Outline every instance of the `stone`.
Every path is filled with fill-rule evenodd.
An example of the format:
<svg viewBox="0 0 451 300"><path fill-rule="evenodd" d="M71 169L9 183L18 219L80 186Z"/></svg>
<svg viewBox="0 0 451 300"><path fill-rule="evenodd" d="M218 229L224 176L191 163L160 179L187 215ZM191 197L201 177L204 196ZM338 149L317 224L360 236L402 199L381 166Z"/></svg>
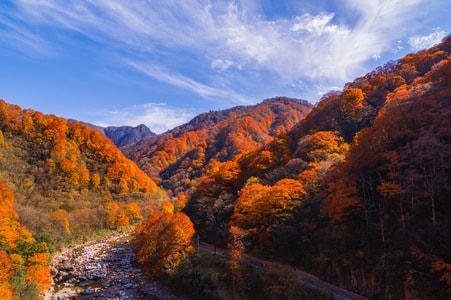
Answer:
<svg viewBox="0 0 451 300"><path fill-rule="evenodd" d="M77 292L69 288L66 287L56 293L55 294L52 299L57 300L61 300L76 299L77 297Z"/></svg>
<svg viewBox="0 0 451 300"><path fill-rule="evenodd" d="M90 288L83 290L79 293L82 295L90 295L94 293L95 292L91 289Z"/></svg>
<svg viewBox="0 0 451 300"><path fill-rule="evenodd" d="M81 245L66 249L60 253L54 255L51 266L53 278L53 282L60 284L64 288L56 292L51 289L47 290L43 299L47 300L72 299L78 299L78 296L86 296L90 299L133 299L134 295L148 295L145 296L153 299L156 297L163 299L182 299L172 295L165 290L158 288L158 285L151 281L139 267L136 257L131 245L128 242L126 235L121 234L97 241L88 242Z"/></svg>
<svg viewBox="0 0 451 300"><path fill-rule="evenodd" d="M132 283L127 283L126 285L125 283L125 288L130 289L134 286Z"/></svg>

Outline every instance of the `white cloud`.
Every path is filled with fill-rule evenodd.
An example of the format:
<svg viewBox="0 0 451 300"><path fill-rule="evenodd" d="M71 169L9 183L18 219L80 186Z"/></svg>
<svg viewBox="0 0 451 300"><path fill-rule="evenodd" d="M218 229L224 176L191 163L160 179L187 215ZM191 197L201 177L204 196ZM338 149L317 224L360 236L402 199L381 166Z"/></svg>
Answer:
<svg viewBox="0 0 451 300"><path fill-rule="evenodd" d="M425 35L417 35L409 38L409 46L410 44L412 50L417 51L431 47L441 42L442 39L446 36L447 36L447 33L439 28L436 28L434 31L429 34Z"/></svg>
<svg viewBox="0 0 451 300"><path fill-rule="evenodd" d="M216 96L222 99L227 98L231 103L238 104L246 104L252 102L250 98L237 94L229 89L225 90L209 86L196 81L188 77L182 75L176 74L171 74L166 71L158 69L158 66L153 66L150 64L139 63L133 62L129 62L129 65L139 71L147 75L148 76L174 86L182 88L193 92L201 96L206 97L214 97Z"/></svg>
<svg viewBox="0 0 451 300"><path fill-rule="evenodd" d="M212 68L219 71L220 72L222 72L233 66L233 62L229 60L224 60L220 58L214 58L211 64Z"/></svg>
<svg viewBox="0 0 451 300"><path fill-rule="evenodd" d="M397 53L401 51L403 48L403 44L401 40L398 40L395 44L392 49L393 53Z"/></svg>
<svg viewBox="0 0 451 300"><path fill-rule="evenodd" d="M339 22L335 12L323 12L315 15L307 13L291 18L266 19L258 13L258 1L229 2L208 0L186 1L169 0L144 2L140 1L105 0L77 1L38 0L17 0L21 12L28 21L59 29L74 30L105 46L109 50L127 56L127 66L150 77L189 91L214 101L228 101L245 104L254 100L236 88L244 83L237 81L244 77L253 88L271 83L282 89L300 81L321 81L326 85L336 86L352 79L366 69L368 61L377 60L413 27L410 23L417 16L421 4L428 4L421 0L377 0L371 1L347 0L341 5L356 18L354 23ZM433 36L415 37L409 42L415 47L426 44L442 33ZM219 89L213 82L224 83Z"/></svg>
<svg viewBox="0 0 451 300"><path fill-rule="evenodd" d="M141 105L135 105L118 109L110 110L102 113L103 117L101 121L94 122L101 126L125 126L123 125L134 126L144 124L154 132L159 134L187 122L196 115L192 110L173 107L168 106L163 103L148 103Z"/></svg>
<svg viewBox="0 0 451 300"><path fill-rule="evenodd" d="M282 78L288 86L302 78L314 80L329 80L335 83L347 81L360 74L369 60L381 58L383 52L389 50L394 41L403 36L405 28L404 24L415 17L414 11L421 2L417 0L410 1L390 0L371 1L349 0L343 5L352 13L357 14L357 22L353 27L336 21L334 12L326 12L314 15L308 13L289 19L267 20L261 17L243 16L236 6L230 6L226 13L219 18L220 32L227 47L223 48L221 57L240 64L244 70L249 69L266 70L280 81Z"/></svg>
<svg viewBox="0 0 451 300"><path fill-rule="evenodd" d="M367 61L372 59L376 60L381 57L381 53L389 49L395 39L403 34L402 24L406 23L410 17L414 16L412 11L420 1L398 1L388 0L372 1L346 0L346 9L357 14L356 24L352 27L342 25L338 26L334 25L331 16L323 16L319 21L310 21L316 26L308 26L315 29L315 34L320 32L320 38L313 38L313 46L307 53L315 56L314 65L319 67L313 78L325 77L336 84L340 81L350 80L361 73L364 69Z"/></svg>
<svg viewBox="0 0 451 300"><path fill-rule="evenodd" d="M330 33L334 34L341 30L338 25L333 25L332 22L334 16L333 12L329 14L321 14L317 16L313 16L309 14L306 14L301 17L296 18L298 22L294 23L291 27L291 30L296 32L299 31L305 31L316 36L320 36L324 34ZM344 32L347 32L346 28Z"/></svg>

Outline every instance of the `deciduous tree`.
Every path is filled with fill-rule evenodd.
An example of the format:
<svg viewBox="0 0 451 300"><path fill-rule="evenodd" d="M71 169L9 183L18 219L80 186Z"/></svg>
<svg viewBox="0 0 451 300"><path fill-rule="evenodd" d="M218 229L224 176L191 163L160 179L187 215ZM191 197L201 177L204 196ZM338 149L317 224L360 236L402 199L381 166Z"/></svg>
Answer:
<svg viewBox="0 0 451 300"><path fill-rule="evenodd" d="M138 260L152 276L158 277L176 272L193 250L191 239L194 233L194 228L189 218L184 214L179 212L174 214L154 211L149 214L148 218L139 225L135 231L135 244Z"/></svg>

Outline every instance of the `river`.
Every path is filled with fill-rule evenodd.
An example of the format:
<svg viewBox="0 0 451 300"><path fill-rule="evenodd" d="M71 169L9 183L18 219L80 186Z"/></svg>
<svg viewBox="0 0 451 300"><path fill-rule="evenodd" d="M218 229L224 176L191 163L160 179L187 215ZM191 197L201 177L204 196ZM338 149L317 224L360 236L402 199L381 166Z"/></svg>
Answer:
<svg viewBox="0 0 451 300"><path fill-rule="evenodd" d="M83 300L100 299L184 299L174 295L144 274L137 262L135 254L130 243L130 234L118 234L97 241L93 241L65 249L53 256L51 266L53 279L52 286L44 295L44 300L56 300L79 299Z"/></svg>

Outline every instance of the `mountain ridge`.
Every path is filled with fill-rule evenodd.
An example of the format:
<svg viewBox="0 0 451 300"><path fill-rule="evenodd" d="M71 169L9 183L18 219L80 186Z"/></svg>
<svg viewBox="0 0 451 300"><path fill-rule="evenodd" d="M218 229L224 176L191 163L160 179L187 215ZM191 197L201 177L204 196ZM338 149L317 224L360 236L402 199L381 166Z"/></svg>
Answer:
<svg viewBox="0 0 451 300"><path fill-rule="evenodd" d="M134 127L130 126L109 126L104 128L105 135L111 139L112 139L115 144L119 148L135 144L148 137L157 135L149 129L146 125L142 124Z"/></svg>
<svg viewBox="0 0 451 300"><path fill-rule="evenodd" d="M0 99L0 275L0 295L34 298L49 285L48 259L53 247L96 230L126 228L148 216L137 228L134 242L138 248L138 260L160 277L170 274L173 281L202 276L210 289L218 279L193 265L191 244L193 236L216 245L227 246L237 259L246 252L309 271L324 280L375 299L430 298L446 299L450 295L451 275L451 205L451 130L451 35L440 44L388 63L345 85L342 91L327 93L315 107L303 100L280 97L265 100L254 106L243 106L200 114L188 122L160 135L148 136L119 150L112 141L99 131L81 123L19 107ZM246 284L257 285L261 277L232 263L230 267L231 279L242 289L236 292L246 294ZM292 280L278 283L269 293L297 293L289 288ZM275 263L267 271L279 274L288 270ZM128 131L120 127L117 142Z"/></svg>
<svg viewBox="0 0 451 300"><path fill-rule="evenodd" d="M136 144L122 148L125 154L134 161L155 180L162 183L165 188L175 191L180 189L179 184L185 184L190 185L204 173L209 164L215 161L223 161L258 148L293 126L307 114L313 106L304 100L280 97L265 100L256 105L240 106L220 111L212 111L198 115L188 122L165 133L144 139Z"/></svg>
<svg viewBox="0 0 451 300"><path fill-rule="evenodd" d="M39 227L49 230L55 230L46 220L51 216L41 218L33 221L23 216L34 217L30 207L39 208L35 210L44 216L60 209L66 211L68 220L71 221L79 210L99 206L99 214L111 204L111 209L121 211L120 205L116 207L117 203L131 202L135 200L148 208L149 204L145 204L152 193L161 194L160 188L131 161L125 157L110 139L87 125L73 120L69 120L52 115L46 115L31 109L22 109L16 105L0 100L0 128L2 143L0 150L1 178L13 188L16 200L16 207L23 222L34 234ZM98 201L98 203L86 205L85 201ZM60 234L60 238L69 238L70 234ZM79 227L80 232L85 230ZM97 200L89 200L90 197ZM77 231L73 227L72 232Z"/></svg>
<svg viewBox="0 0 451 300"><path fill-rule="evenodd" d="M425 298L445 298L449 295L451 251L449 233L451 214L449 202L451 190L450 134L451 106L451 35L438 45L389 63L345 85L343 91L328 93L293 129L258 149L213 166L199 181L186 203L184 212L189 215L203 240L225 246L238 232L247 251L305 268L326 280L372 298L408 298L420 295ZM399 265L410 266L400 270Z"/></svg>
<svg viewBox="0 0 451 300"><path fill-rule="evenodd" d="M136 126L130 126L126 125L118 126L101 126L81 121L73 120L87 125L91 128L98 131L113 141L115 145L119 148L134 144L150 136L154 136L158 134L151 131L145 124L141 124Z"/></svg>

